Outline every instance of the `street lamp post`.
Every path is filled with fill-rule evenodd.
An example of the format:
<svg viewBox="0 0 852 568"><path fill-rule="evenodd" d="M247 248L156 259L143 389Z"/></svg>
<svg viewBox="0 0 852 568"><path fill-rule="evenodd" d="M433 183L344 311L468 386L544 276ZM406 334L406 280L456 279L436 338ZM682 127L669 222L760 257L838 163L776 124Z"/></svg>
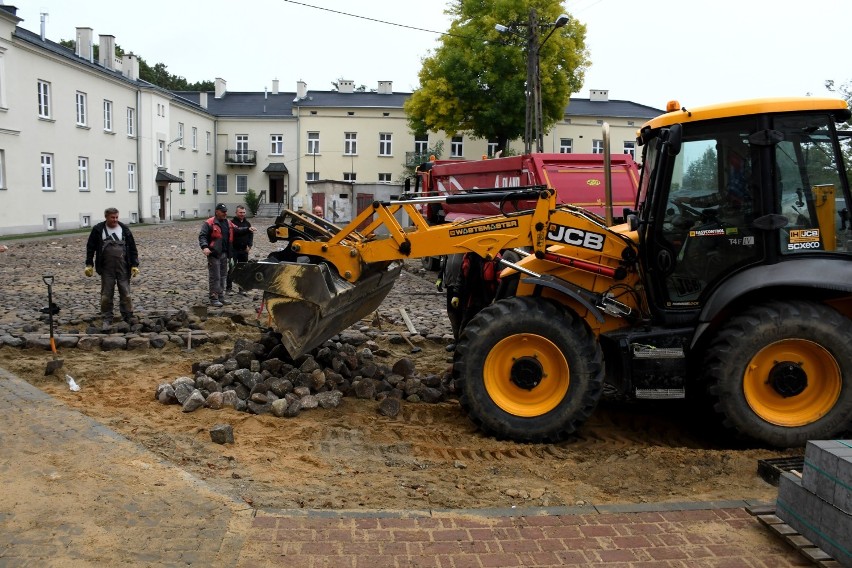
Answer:
<svg viewBox="0 0 852 568"><path fill-rule="evenodd" d="M569 22L569 17L565 14L560 15L552 24L539 24L536 10L532 8L529 15L529 21L526 25L527 29L526 41L527 69L525 92L526 111L525 116L524 152L528 154L532 152L533 139L535 140L536 152L542 153L543 149L543 118L540 75L540 52L541 48L558 28L564 27ZM539 42L539 27L551 27L549 33ZM509 27L497 23L494 28L499 32L503 33L514 31Z"/></svg>

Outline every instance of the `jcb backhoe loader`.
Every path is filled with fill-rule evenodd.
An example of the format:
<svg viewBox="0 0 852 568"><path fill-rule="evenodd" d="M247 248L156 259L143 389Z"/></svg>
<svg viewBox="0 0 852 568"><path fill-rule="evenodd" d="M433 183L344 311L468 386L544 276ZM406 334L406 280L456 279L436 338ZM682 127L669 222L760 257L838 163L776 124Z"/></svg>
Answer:
<svg viewBox="0 0 852 568"><path fill-rule="evenodd" d="M453 372L461 391L461 406L486 433L522 441L559 441L573 434L593 412L606 383L624 395L640 399L677 398L701 392L726 426L770 446L802 446L806 440L834 437L852 426L852 237L846 222L852 201L835 124L851 117L845 101L831 99L795 98L757 100L687 109L674 102L667 113L644 124L637 135L644 157L636 207L623 213L628 222L610 227L598 216L571 205L556 205L553 189L544 186L375 203L341 230L307 213L285 212L267 232L285 246L267 260L238 265L234 279L242 286L262 289L288 352L296 357L375 310L395 282L404 259L472 251L487 259L501 250L519 248L523 258L502 271L509 291L469 322L456 346ZM429 227L415 206L443 199L449 201L532 202L535 208ZM414 226L403 228L396 215L404 210Z"/></svg>

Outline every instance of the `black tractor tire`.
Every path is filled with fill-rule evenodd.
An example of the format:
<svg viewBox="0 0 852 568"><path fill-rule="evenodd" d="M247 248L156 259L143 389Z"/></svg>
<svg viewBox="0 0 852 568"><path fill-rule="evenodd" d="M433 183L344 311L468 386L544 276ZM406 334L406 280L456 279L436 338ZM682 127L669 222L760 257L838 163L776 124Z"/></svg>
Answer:
<svg viewBox="0 0 852 568"><path fill-rule="evenodd" d="M793 300L784 302L773 301L753 306L728 321L716 334L707 349L704 361L704 378L713 408L722 417L723 425L738 434L777 448L801 447L809 440L829 439L849 429L852 421L852 321L830 307L816 302Z"/></svg>
<svg viewBox="0 0 852 568"><path fill-rule="evenodd" d="M604 371L601 346L583 320L559 304L545 298L514 297L498 301L479 312L464 329L455 349L453 372L460 395L461 407L486 435L523 442L558 442L572 435L592 414L603 392Z"/></svg>
<svg viewBox="0 0 852 568"><path fill-rule="evenodd" d="M440 269L440 257L421 257L421 265L424 270L436 272Z"/></svg>

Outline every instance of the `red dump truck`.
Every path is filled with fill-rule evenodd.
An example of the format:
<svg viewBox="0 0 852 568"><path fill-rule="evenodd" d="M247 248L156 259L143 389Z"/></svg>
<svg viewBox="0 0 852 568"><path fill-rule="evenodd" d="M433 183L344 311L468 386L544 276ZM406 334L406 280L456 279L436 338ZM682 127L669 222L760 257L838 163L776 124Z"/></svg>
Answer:
<svg viewBox="0 0 852 568"><path fill-rule="evenodd" d="M576 205L605 218L605 160L603 154L539 153L480 160L440 160L426 163L417 168L419 191L428 196L442 196L470 192L482 189L548 186L556 190L557 202ZM637 163L628 154L615 154L610 157L612 190L613 217L620 218L624 207L634 207L639 180ZM500 203L485 202L460 204L430 204L424 213L431 224L498 214L522 208L528 208L532 204ZM423 258L423 266L430 270L437 270L437 258Z"/></svg>

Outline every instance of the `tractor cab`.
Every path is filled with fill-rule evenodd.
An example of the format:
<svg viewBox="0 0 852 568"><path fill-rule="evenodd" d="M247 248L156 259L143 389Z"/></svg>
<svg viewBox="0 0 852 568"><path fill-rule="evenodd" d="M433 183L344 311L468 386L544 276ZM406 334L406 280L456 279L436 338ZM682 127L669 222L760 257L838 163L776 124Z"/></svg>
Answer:
<svg viewBox="0 0 852 568"><path fill-rule="evenodd" d="M667 325L694 324L723 287L729 299L756 293L758 289L812 282L819 274L804 274L805 266L785 262L792 259L816 259L841 255L852 258L852 228L848 218L852 203L835 125L850 117L844 100L804 98L755 100L686 110L673 101L667 113L649 122L640 130L639 141L644 147L644 164L636 206L643 264L648 277L650 307L658 322ZM827 265L848 271L849 264L833 262ZM736 291L727 286L737 274ZM766 270L776 264L784 268Z"/></svg>

